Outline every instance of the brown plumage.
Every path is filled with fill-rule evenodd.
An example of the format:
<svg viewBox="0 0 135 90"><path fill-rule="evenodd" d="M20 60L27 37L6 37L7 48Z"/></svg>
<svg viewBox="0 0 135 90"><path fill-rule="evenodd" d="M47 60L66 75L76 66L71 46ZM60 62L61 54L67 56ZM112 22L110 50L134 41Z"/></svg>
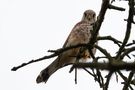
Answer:
<svg viewBox="0 0 135 90"><path fill-rule="evenodd" d="M96 16L94 11L92 10L86 10L83 15L83 17L81 21L75 25L68 37L64 45L63 44L63 48L66 47L68 47L74 45L80 44L84 44L88 43L91 37L91 30L93 30L93 23L95 23ZM66 65L75 63L76 59L77 58L72 56L77 56L80 51L80 48L76 48L66 51L57 57L57 59L52 62L48 67L41 71L36 80L37 83L44 82L46 83L49 78L54 72L63 67ZM89 54L88 50L85 50L85 51L81 53L82 57L83 58L81 58L84 63L87 59L88 58L90 58L90 54ZM93 49L93 53L95 53L95 49Z"/></svg>

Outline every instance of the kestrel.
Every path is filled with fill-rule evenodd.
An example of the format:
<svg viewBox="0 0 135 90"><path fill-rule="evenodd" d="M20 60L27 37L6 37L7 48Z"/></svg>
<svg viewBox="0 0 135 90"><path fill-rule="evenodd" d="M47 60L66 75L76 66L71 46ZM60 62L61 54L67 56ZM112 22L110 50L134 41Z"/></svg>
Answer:
<svg viewBox="0 0 135 90"><path fill-rule="evenodd" d="M91 37L91 31L93 30L93 26L96 20L96 15L94 11L92 10L86 10L84 13L81 21L75 25L68 37L64 45L63 44L63 48L72 46L73 45L83 44L87 44L89 41ZM49 78L54 72L63 67L66 65L75 63L76 61L76 57L74 56L77 56L81 48L74 48L64 52L57 57L48 67L41 71L36 80L37 83L44 82L46 83ZM82 60L82 62L86 62L89 57L90 59L90 55L88 50L86 50L81 53L82 57L80 60ZM93 53L95 54L96 49L93 49Z"/></svg>

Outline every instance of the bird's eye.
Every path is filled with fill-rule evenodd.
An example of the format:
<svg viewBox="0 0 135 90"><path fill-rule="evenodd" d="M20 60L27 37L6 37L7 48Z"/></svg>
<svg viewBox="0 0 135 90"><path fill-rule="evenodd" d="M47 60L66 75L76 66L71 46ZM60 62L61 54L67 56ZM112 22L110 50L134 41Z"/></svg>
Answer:
<svg viewBox="0 0 135 90"><path fill-rule="evenodd" d="M93 14L93 17L95 17L95 14Z"/></svg>
<svg viewBox="0 0 135 90"><path fill-rule="evenodd" d="M84 14L85 18L87 15L85 12Z"/></svg>

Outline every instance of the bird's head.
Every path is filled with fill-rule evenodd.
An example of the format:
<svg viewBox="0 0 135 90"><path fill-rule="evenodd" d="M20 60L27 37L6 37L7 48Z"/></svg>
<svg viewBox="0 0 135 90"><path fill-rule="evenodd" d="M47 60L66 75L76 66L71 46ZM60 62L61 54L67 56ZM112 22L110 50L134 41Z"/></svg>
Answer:
<svg viewBox="0 0 135 90"><path fill-rule="evenodd" d="M93 23L96 21L96 13L92 10L86 10L83 15L82 21Z"/></svg>

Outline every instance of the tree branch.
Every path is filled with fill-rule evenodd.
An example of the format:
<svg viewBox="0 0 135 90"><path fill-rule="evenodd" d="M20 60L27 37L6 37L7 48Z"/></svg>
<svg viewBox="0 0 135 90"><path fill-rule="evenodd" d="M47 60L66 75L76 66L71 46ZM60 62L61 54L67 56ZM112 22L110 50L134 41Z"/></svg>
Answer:
<svg viewBox="0 0 135 90"><path fill-rule="evenodd" d="M125 50L121 56L120 58L122 59L127 55L132 52L135 51L135 47L131 47L131 48Z"/></svg>
<svg viewBox="0 0 135 90"><path fill-rule="evenodd" d="M122 43L122 42L110 36L101 36L103 37L100 36L96 38L98 39L96 40L108 40L112 41L120 47L121 45L118 43Z"/></svg>
<svg viewBox="0 0 135 90"><path fill-rule="evenodd" d="M104 90L108 90L109 83L112 75L113 73L114 72L110 70L109 75L108 73L107 78L104 88L106 89Z"/></svg>
<svg viewBox="0 0 135 90"><path fill-rule="evenodd" d="M134 23L133 18L133 16L135 12L133 0L128 0L129 2L129 13L127 21L127 26L125 36L122 42L110 36L97 37L101 26L104 20L104 19L107 9L112 9L121 11L125 11L125 9L121 7L119 7L109 4L110 0L102 0L101 10L100 11L96 22L94 25L94 29L92 33L92 36L88 44L81 44L73 46L62 48L55 50L47 50L53 54L46 56L45 56L35 60L32 60L28 62L12 68L11 70L14 71L18 70L20 68L35 62L37 62L54 57L58 56L64 52L65 52L68 50L75 48L84 47L84 49L88 49L93 61L92 63L80 63L78 62L80 58L78 56L80 55L74 56L77 60L76 59L77 63L73 64L73 65L70 70L70 73L75 67L75 83L77 83L77 68L82 68L91 75L92 75L99 84L102 89L103 87L103 90L107 90L113 73L116 72L123 78L124 82L125 86L124 84L123 90L127 90L129 86L131 89L131 85L129 84L135 84L135 80L132 80L132 78L135 72L134 73L135 67L135 62L129 63L124 62L123 59L125 56L134 51L135 51L135 47L131 46L135 44L135 42L133 39L133 43L127 43L129 39L131 31L132 23ZM112 41L120 47L116 56L112 57L108 51L101 47L97 45L96 44L97 41L101 41L99 40L107 40ZM104 54L104 56L102 57L95 57L92 51L93 48L95 48L99 50L100 52ZM101 70L105 70L109 71L109 72L106 78L107 78L105 84L104 82L104 78L102 77ZM131 71L128 78L123 75L120 70L129 70ZM98 62L98 59L102 59L100 58L105 58L109 61L107 62L101 62L103 63ZM90 68L93 72L94 73L89 72L86 68ZM126 49L124 48L126 47L130 46L130 48ZM116 0L111 0L112 2Z"/></svg>
<svg viewBox="0 0 135 90"><path fill-rule="evenodd" d="M125 11L125 8L120 7L112 5L113 4L109 4L108 8L111 9L117 10L120 11Z"/></svg>
<svg viewBox="0 0 135 90"><path fill-rule="evenodd" d="M133 11L134 7L134 1L133 0L129 0L129 13L127 23L127 28L126 32L125 37L121 46L119 50L117 56L116 54L116 58L119 58L120 54L121 56L122 51L127 43L129 39L130 35L131 29L133 19L133 15L134 9Z"/></svg>
<svg viewBox="0 0 135 90"><path fill-rule="evenodd" d="M134 39L132 43L129 43L125 46L127 47L128 46L135 45L135 41Z"/></svg>
<svg viewBox="0 0 135 90"><path fill-rule="evenodd" d="M113 58L112 57L106 50L97 45L94 45L95 49L96 48L104 54L109 60L110 61L112 61Z"/></svg>
<svg viewBox="0 0 135 90"><path fill-rule="evenodd" d="M49 50L49 52L53 52L54 53L48 56L45 56L41 58L34 60L32 60L26 63L23 63L20 65L12 68L11 70L14 71L18 70L18 69L30 64L41 61L47 59L57 56L66 51L74 48L83 47L87 47L87 48L91 45L87 44L80 44L72 46L69 47L61 48L57 50ZM94 47L98 49L103 53L106 55L107 54L107 58L108 56L111 60L111 57L107 52L107 51L96 45Z"/></svg>
<svg viewBox="0 0 135 90"><path fill-rule="evenodd" d="M86 44L78 44L80 45L76 45L64 48L61 48L57 50L48 50L48 52L53 52L53 54L46 56L40 58L35 60L32 60L26 63L22 63L21 65L13 67L11 70L11 71L15 71L18 70L18 69L30 64L41 61L47 59L54 57L55 57L68 50L75 48L82 47L83 46L84 47L88 47L88 45Z"/></svg>
<svg viewBox="0 0 135 90"><path fill-rule="evenodd" d="M89 68L93 69L96 68L102 70L109 70L110 72L110 70L114 71L123 70L135 70L135 62L129 63L124 62L120 61L119 62L115 61L112 63L98 63L100 62L96 63L75 63L72 68Z"/></svg>
<svg viewBox="0 0 135 90"><path fill-rule="evenodd" d="M125 84L123 88L123 90L128 90L128 86L129 87L133 76L135 72L133 71L131 71L127 80L127 82L125 82Z"/></svg>
<svg viewBox="0 0 135 90"><path fill-rule="evenodd" d="M102 0L102 2L101 9L97 18L97 20L94 26L94 30L92 34L92 38L91 38L89 43L92 45L96 42L96 37L97 39L98 33L99 31L105 16L105 14L107 10L109 3L110 0Z"/></svg>

